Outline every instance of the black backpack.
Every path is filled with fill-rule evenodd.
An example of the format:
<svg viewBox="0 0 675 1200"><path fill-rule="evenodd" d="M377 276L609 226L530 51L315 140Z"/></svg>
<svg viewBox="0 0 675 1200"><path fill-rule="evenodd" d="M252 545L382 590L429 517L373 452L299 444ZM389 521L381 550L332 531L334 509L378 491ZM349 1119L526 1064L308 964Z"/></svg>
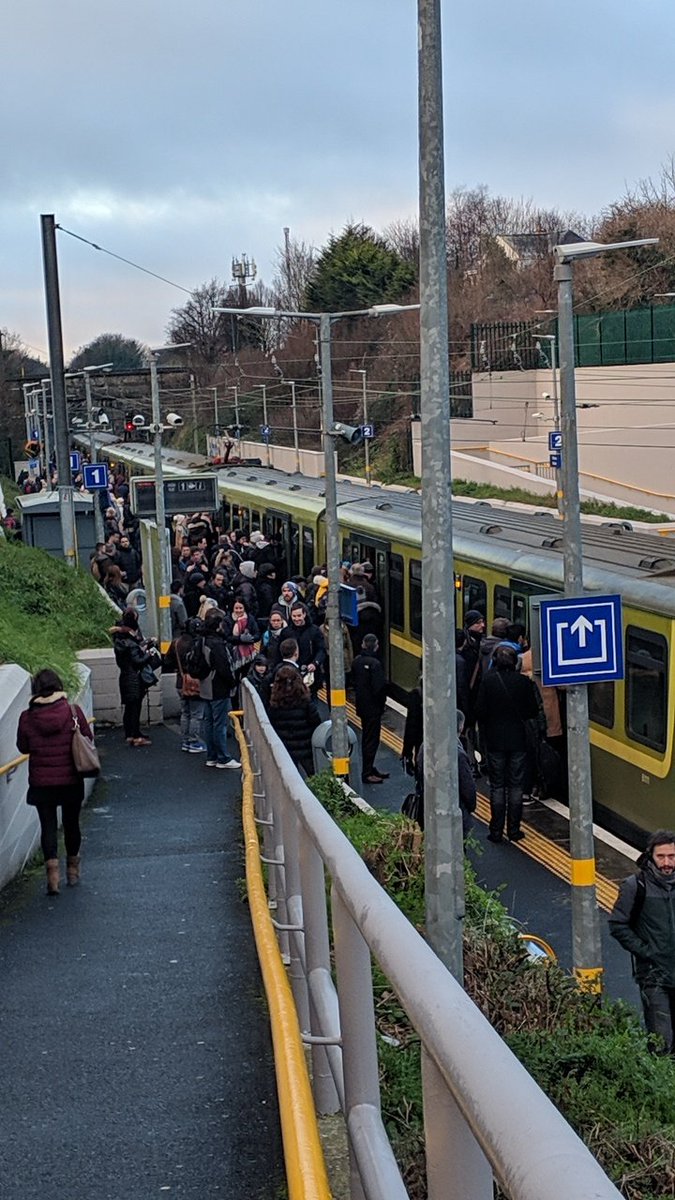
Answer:
<svg viewBox="0 0 675 1200"><path fill-rule="evenodd" d="M211 671L209 651L205 644L203 636L194 637L191 648L182 656L184 671L192 677L201 680L205 680Z"/></svg>

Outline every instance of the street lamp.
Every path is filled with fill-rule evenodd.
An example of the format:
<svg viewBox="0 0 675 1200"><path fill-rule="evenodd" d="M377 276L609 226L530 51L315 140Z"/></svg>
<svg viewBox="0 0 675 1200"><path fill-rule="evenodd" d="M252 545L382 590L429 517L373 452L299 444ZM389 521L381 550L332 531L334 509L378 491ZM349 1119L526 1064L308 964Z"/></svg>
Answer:
<svg viewBox="0 0 675 1200"><path fill-rule="evenodd" d="M595 886L595 865L592 820L592 796L590 750L588 732L588 700L587 685L574 685L567 688L567 717L573 948L574 976L585 991L600 992L602 987L601 943ZM561 396L562 470L564 498L563 536L564 590L567 597L583 597L583 572L577 442L573 309L573 265L576 260L593 257L611 251L657 244L657 237L609 244L586 242L554 246L555 263L554 278L558 285L558 325Z"/></svg>
<svg viewBox="0 0 675 1200"><path fill-rule="evenodd" d="M149 363L151 387L152 423L149 428L153 435L156 509L156 519L159 536L159 573L160 593L158 597L160 647L163 655L168 652L171 641L170 603L168 568L166 548L166 519L162 455L162 433L165 428L175 428L182 424L182 419L175 414L171 414L172 419L167 425L163 425L161 419L157 359L161 351L187 348L192 343L186 343L149 349Z"/></svg>
<svg viewBox="0 0 675 1200"><path fill-rule="evenodd" d="M560 421L556 355L557 338L555 334L536 334L535 347L541 354L541 342L548 341L550 348L550 362L552 377L552 397L555 428L560 429L559 419ZM564 500L564 492L562 484L561 467L555 467L556 495L558 512L562 517ZM548 395L545 392L543 399Z"/></svg>
<svg viewBox="0 0 675 1200"><path fill-rule="evenodd" d="M363 368L351 368L351 372L360 374L362 378L362 420L364 426L368 425L367 404L367 371ZM370 438L366 436L364 440L365 472L366 486L371 487L370 454Z"/></svg>
<svg viewBox="0 0 675 1200"><path fill-rule="evenodd" d="M88 366L79 371L66 373L64 379L73 378L81 375L84 380L87 418L85 427L89 434L89 456L91 464L95 464L97 460L95 439L94 434L96 430L100 430L100 424L96 424L93 420L93 410L90 377L92 373L99 371L106 371L112 369L113 363ZM93 495L95 531L96 542L104 541L104 533L103 516L99 500L99 495Z"/></svg>
<svg viewBox="0 0 675 1200"><path fill-rule="evenodd" d="M334 422L333 403L331 349L331 328L333 323L342 318L388 315L418 309L420 305L373 305L366 309L333 313L311 313L282 310L266 307L242 308L214 307L213 312L234 314L239 317L255 316L270 319L284 318L308 321L317 326L319 334L324 428L326 557L329 583L326 616L329 634L330 676L330 706L332 729L332 772L339 777L349 777L348 723L347 719L344 658L339 609L340 549L337 504L336 469L333 440L341 436L340 427Z"/></svg>
<svg viewBox="0 0 675 1200"><path fill-rule="evenodd" d="M268 428L268 412L267 408L266 383L253 385L253 389L259 389L262 393L263 415L263 428L264 430L263 437L266 447L266 456L268 469L271 465L270 437L267 432Z"/></svg>

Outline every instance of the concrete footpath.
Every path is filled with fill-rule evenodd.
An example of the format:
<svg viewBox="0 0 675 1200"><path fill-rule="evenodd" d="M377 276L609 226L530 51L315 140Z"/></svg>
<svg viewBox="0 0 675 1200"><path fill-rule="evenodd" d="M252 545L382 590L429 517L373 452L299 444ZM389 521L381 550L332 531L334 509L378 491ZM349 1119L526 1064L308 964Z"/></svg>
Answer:
<svg viewBox="0 0 675 1200"><path fill-rule="evenodd" d="M0 892L1 1087L0 1193L10 1200L148 1200L153 1196L275 1200L283 1193L284 1176L268 1018L244 892L240 809L241 773L204 768L204 756L181 754L179 737L170 727L155 727L150 748L131 750L118 729L98 733L104 773L83 816L82 884L47 899L42 868Z"/></svg>

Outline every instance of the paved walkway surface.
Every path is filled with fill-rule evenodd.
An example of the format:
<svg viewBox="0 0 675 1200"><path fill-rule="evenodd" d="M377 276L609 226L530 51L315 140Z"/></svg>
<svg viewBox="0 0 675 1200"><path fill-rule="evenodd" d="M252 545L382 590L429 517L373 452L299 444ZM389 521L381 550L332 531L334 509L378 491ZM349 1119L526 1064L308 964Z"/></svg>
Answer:
<svg viewBox="0 0 675 1200"><path fill-rule="evenodd" d="M98 733L104 773L83 816L82 885L47 899L42 869L0 892L1 1067L0 1195L11 1200L149 1200L154 1196L278 1200L284 1179L268 1019L242 883L240 773L204 768L204 756L182 754L176 732L164 726L153 731L151 748L130 750L118 730Z"/></svg>

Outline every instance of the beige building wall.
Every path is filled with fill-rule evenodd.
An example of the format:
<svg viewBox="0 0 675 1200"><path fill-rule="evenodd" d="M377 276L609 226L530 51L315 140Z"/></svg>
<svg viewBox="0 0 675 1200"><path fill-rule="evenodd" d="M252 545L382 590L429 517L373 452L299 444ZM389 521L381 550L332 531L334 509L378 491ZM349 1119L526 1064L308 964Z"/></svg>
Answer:
<svg viewBox="0 0 675 1200"><path fill-rule="evenodd" d="M576 372L577 413L580 473L580 483L584 491L675 514L675 364L643 364L627 367L578 368ZM478 374L473 377L474 419L452 421L452 451L551 480L553 473L548 465L548 432L555 426L551 369L490 375ZM476 478L476 474L460 474L459 462L456 477ZM417 448L416 474L422 464ZM472 470L470 463L463 462L464 472ZM413 451L416 431L413 425Z"/></svg>

